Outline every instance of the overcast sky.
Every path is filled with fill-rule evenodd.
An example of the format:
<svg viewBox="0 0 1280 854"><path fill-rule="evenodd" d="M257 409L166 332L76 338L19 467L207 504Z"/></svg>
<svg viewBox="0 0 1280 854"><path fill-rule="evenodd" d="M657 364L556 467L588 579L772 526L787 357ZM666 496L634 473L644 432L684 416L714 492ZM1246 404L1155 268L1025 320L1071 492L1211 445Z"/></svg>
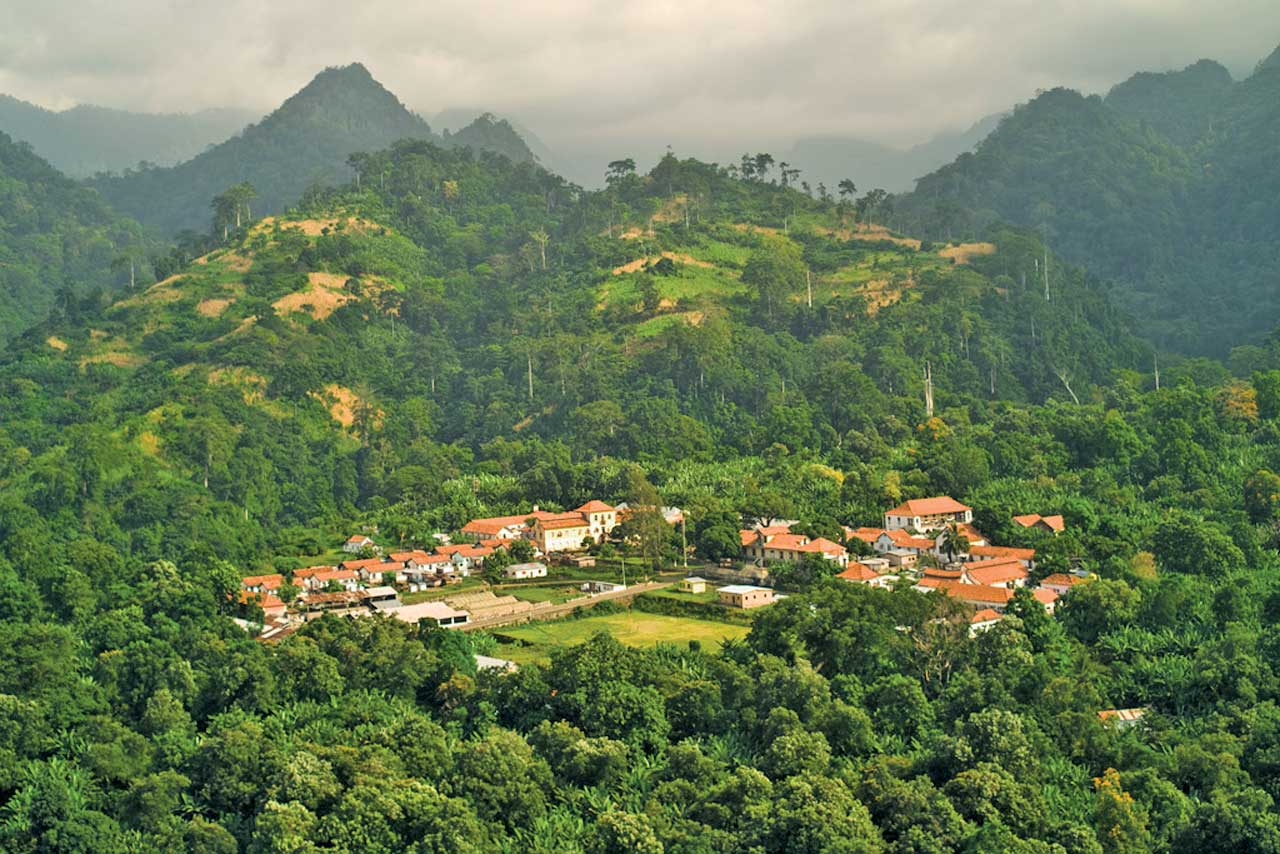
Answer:
<svg viewBox="0 0 1280 854"><path fill-rule="evenodd" d="M848 134L904 145L939 130L960 128L1056 84L1100 93L1137 70L1178 68L1203 57L1217 58L1240 77L1280 42L1280 2L1273 0L784 0L757 2L534 0L499 4L477 0L268 0L0 0L0 91L55 108L86 102L154 112L237 105L267 112L323 67L359 61L412 108L427 116L450 107L483 107L517 117L553 145L579 139L664 139L683 147L784 143L805 135Z"/></svg>

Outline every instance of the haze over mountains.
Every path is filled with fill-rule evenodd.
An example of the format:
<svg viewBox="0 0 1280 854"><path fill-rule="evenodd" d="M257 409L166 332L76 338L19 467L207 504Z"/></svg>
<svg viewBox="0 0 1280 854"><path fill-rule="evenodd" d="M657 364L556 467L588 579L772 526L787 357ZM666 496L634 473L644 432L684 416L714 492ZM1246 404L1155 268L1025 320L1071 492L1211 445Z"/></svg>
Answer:
<svg viewBox="0 0 1280 854"><path fill-rule="evenodd" d="M1280 62L1273 53L1245 80L1234 82L1223 66L1204 60L1177 72L1138 75L1115 87L1105 99L1058 88L1018 108L977 149L921 180L916 191L902 201L903 225L937 237L981 235L992 222L1011 222L1039 229L1064 256L1116 281L1120 300L1135 316L1142 331L1161 347L1184 352L1223 355L1234 345L1258 340L1280 320L1280 174L1275 167L1280 128Z"/></svg>
<svg viewBox="0 0 1280 854"><path fill-rule="evenodd" d="M142 161L166 167L192 158L209 146L238 132L257 117L256 112L235 108L208 109L192 113L153 114L133 112L90 105L81 105L62 111L52 111L0 93L0 129L15 139L30 143L39 154L64 173L73 178L86 178L99 172L131 169Z"/></svg>
<svg viewBox="0 0 1280 854"><path fill-rule="evenodd" d="M297 200L308 186L334 186L350 180L354 174L347 162L352 152L380 150L401 139L428 139L447 146L464 146L497 151L516 160L533 158L511 127L485 116L446 138L435 135L423 119L410 111L371 76L362 64L327 69L268 116L232 138L175 167L147 169L116 176L98 176L91 182L117 209L166 234L186 229L203 230L209 221L209 201L230 186L249 181L258 193L252 210L274 213Z"/></svg>

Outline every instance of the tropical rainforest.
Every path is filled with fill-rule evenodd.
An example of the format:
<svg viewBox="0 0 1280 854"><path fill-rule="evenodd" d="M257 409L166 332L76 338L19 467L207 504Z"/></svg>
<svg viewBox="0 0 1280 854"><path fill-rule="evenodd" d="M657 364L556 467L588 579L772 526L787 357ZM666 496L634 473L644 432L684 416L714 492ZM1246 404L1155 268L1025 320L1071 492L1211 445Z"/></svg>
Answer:
<svg viewBox="0 0 1280 854"><path fill-rule="evenodd" d="M47 317L18 333L0 357L0 844L13 852L241 851L458 852L1280 852L1280 337L1236 335L1223 359L1175 354L1140 336L1125 285L1100 277L1036 222L931 220L916 234L883 225L912 217L916 201L843 186L833 199L763 152L726 167L668 155L646 173L624 156L609 165L605 190L584 192L525 158L411 137L342 153L347 180L301 186L265 217L266 181L211 169L221 183L165 226L201 225L172 244L137 238L137 257L113 248L82 269L115 277L101 290L61 256L40 256L21 241L139 228L19 145L6 163L0 260L64 277ZM745 638L712 651L695 642L633 650L604 635L510 674L476 670L492 638L380 619L319 618L278 643L261 643L233 621L242 575L300 568L362 526L409 547L478 516L574 506L595 497L684 507L694 553L713 562L735 547L740 526L782 516L820 533L874 523L897 501L941 492L964 500L993 541L1037 548L1037 575L1074 570L1095 575L1049 612L1022 593L997 627L975 634L944 596L845 584L820 563L789 568L785 600L759 613ZM1060 536L1015 527L1012 515L1062 513ZM1145 708L1141 727L1115 728L1099 710ZM1053 92L1004 121L996 137L1059 97ZM652 562L672 564L682 539L670 529Z"/></svg>
<svg viewBox="0 0 1280 854"><path fill-rule="evenodd" d="M1104 98L1056 88L1017 108L977 149L920 180L915 191L902 200L903 226L933 236L973 237L1000 223L1016 223L1036 230L1066 258L1116 282L1118 302L1139 320L1137 328L1160 347L1178 352L1225 357L1232 346L1262 341L1280 319L1276 233L1280 226L1280 189L1273 160L1280 126L1280 61L1274 53L1246 79L1236 83L1220 64L1205 59L1179 72L1140 74L1117 86Z"/></svg>

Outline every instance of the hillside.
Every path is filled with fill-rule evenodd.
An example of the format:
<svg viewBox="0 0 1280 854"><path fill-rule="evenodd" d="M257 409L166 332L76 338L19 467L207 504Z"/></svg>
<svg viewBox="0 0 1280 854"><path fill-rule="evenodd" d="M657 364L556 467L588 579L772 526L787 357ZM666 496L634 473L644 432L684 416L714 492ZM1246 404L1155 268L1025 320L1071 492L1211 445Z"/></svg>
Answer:
<svg viewBox="0 0 1280 854"><path fill-rule="evenodd" d="M508 441L569 443L577 454L659 461L678 456L708 460L785 446L793 452L847 458L891 423L923 419L922 372L931 363L939 410L985 401L1089 398L1119 370L1149 363L1096 282L1054 261L1049 303L1033 271L1042 251L1036 239L1009 229L989 244L927 247L874 226L842 224L832 208L770 183L737 181L713 166L670 158L648 176L629 175L609 191L577 198L566 183L532 165L405 141L367 163L384 180L313 198L306 209L262 221L176 275L93 315L54 323L26 335L5 369L9 381L39 370L51 396L101 402L79 412L38 410L66 435L74 423L116 435L167 476L208 485L211 513L248 514L258 532L402 496L405 485L395 471L457 471L462 462ZM216 547L241 560L255 538ZM248 458L266 467L246 481Z"/></svg>
<svg viewBox="0 0 1280 854"><path fill-rule="evenodd" d="M271 114L239 134L172 168L148 168L115 176L100 176L91 182L112 205L162 233L172 235L184 229L206 231L209 225L211 200L231 186L248 181L258 193L250 209L262 213L274 213L297 201L308 187L342 185L353 177L348 160L353 153L381 149L400 139L437 139L426 123L377 82L361 64L325 70ZM510 156L522 154L520 141L505 123L478 120L477 125L458 131L457 138L483 148L495 147Z"/></svg>
<svg viewBox="0 0 1280 854"><path fill-rule="evenodd" d="M1159 389L1107 286L1048 252L1033 231L994 225L983 242L929 243L863 218L770 180L670 155L645 175L617 164L604 192L584 192L529 162L407 139L361 159L361 181L311 193L290 211L245 223L165 281L32 328L0 356L0 689L0 849L27 852L217 851L791 853L1269 851L1280 834L1277 524L1280 518L1280 343L1257 355L1248 382L1207 361L1163 365ZM249 585L277 584L282 610L308 567L344 560L347 537L368 532L386 552L432 546L478 516L579 507L592 497L633 507L586 577L655 579L630 605L597 599L591 612L488 634L353 609L262 631ZM1034 550L1034 578L1067 585L1052 612L1026 589L995 592L1004 614L977 611L942 593L850 583L818 555L768 568L785 598L749 612L721 607L716 592L677 594L673 582L740 556L742 527L773 517L868 548L841 526L875 525L900 501L944 493L964 502L992 541ZM579 594L580 570L549 561L557 588L519 582L496 589L526 603ZM475 574L450 589L493 600L491 582ZM1057 515L1060 533L1021 527L1023 513ZM430 606L444 590L400 587L403 602ZM481 669L475 654L519 657L519 670ZM931 367L936 407L926 411L923 373ZM681 507L678 528L648 507Z"/></svg>
<svg viewBox="0 0 1280 854"><path fill-rule="evenodd" d="M1056 89L1019 108L971 155L964 155L920 181L917 191L899 201L902 223L934 236L979 238L992 223L1003 221L1037 229L1067 258L1117 282L1117 299L1140 320L1141 330L1161 347L1189 353L1223 355L1234 345L1260 340L1280 319L1280 259L1273 236L1280 223L1275 170L1268 164L1280 126L1280 71L1263 64L1249 79L1233 83L1220 66L1205 60L1177 73L1140 75L1115 88L1105 100Z"/></svg>
<svg viewBox="0 0 1280 854"><path fill-rule="evenodd" d="M234 109L210 109L188 114L150 114L83 105L60 111L51 111L6 95L0 95L0 129L15 139L28 142L38 154L64 173L74 178L86 178L101 172L117 172L134 168L141 162L168 166L193 158L210 145L225 139L250 123L257 116L249 111Z"/></svg>
<svg viewBox="0 0 1280 854"><path fill-rule="evenodd" d="M148 282L145 260L145 247L138 224L114 214L95 193L66 178L26 146L0 132L0 341L4 341L42 319L59 300L63 310L78 312L80 299L95 289L109 289L129 283L131 263L135 284Z"/></svg>

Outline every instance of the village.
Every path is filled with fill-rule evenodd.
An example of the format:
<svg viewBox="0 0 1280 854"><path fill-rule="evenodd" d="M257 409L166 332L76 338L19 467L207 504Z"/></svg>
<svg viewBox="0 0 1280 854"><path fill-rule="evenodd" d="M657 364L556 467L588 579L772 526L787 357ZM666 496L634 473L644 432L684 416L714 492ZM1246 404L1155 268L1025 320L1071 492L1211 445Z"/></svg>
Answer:
<svg viewBox="0 0 1280 854"><path fill-rule="evenodd" d="M973 633L998 624L1019 589L1024 588L1051 613L1059 598L1090 579L1087 574L1053 573L1036 580L1035 549L994 546L973 524L973 509L947 496L909 500L885 512L882 527L843 528L844 543L794 532L796 520L767 520L740 531L741 551L738 559L700 565L695 574L676 566L650 579L634 564L629 585L624 551L620 571L596 571L599 551L634 510L594 499L571 511L532 510L523 514L472 519L453 536L438 533L431 549L383 550L370 534L353 534L342 546L344 558L336 563L243 578L239 596L243 604L262 608L262 640L278 639L327 611L349 616L385 615L404 622L470 631L563 617L581 608L652 592L716 608L748 611L770 605L784 597L769 569L781 563L818 560L831 565L834 577L849 583L888 588L907 587L924 594L937 592L966 605ZM1013 517L1014 524L1055 536L1065 530L1063 516L1029 514ZM655 508L667 525L683 527L685 514L678 507Z"/></svg>

